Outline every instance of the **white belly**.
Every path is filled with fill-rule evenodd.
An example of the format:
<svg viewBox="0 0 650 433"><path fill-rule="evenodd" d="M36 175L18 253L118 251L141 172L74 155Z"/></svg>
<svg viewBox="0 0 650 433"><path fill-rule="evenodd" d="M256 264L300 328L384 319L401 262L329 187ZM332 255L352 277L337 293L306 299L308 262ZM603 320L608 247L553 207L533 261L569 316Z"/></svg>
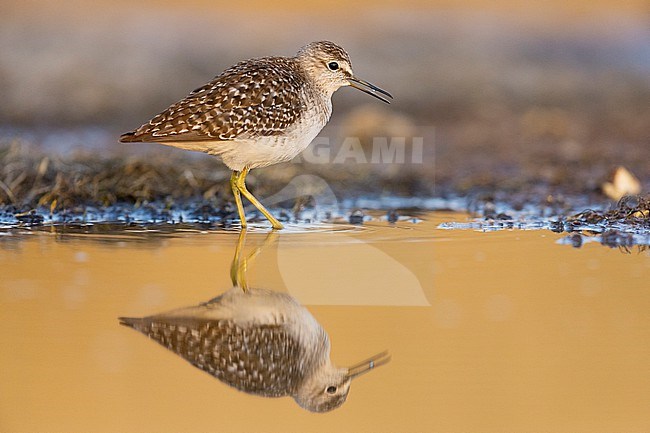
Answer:
<svg viewBox="0 0 650 433"><path fill-rule="evenodd" d="M232 170L240 171L247 167L251 169L263 167L291 160L306 148L323 128L329 119L329 113L313 110L305 115L282 135L225 141L206 143L206 152L221 157L222 161Z"/></svg>

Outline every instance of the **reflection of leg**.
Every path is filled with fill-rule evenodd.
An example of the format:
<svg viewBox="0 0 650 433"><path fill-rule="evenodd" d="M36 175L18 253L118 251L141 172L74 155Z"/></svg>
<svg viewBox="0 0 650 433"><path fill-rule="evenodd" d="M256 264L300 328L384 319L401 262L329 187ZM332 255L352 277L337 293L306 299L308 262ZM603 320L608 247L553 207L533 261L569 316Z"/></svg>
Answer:
<svg viewBox="0 0 650 433"><path fill-rule="evenodd" d="M273 231L269 232L262 245L256 248L247 256L243 260L241 257L243 248L244 248L246 236L246 230L241 230L238 239L230 271L231 280L234 287L240 287L244 293L248 291L247 275L248 265L269 245L277 239L277 232Z"/></svg>
<svg viewBox="0 0 650 433"><path fill-rule="evenodd" d="M247 189L245 183L245 179L250 169L244 168L241 173L237 176L235 180L237 189L241 192L241 194L245 197L267 218L271 223L274 229L282 229L283 225L274 217L270 213Z"/></svg>
<svg viewBox="0 0 650 433"><path fill-rule="evenodd" d="M267 235L262 244L253 251L246 257L245 261L249 264L266 248L271 244L277 240L278 233L274 231L270 231Z"/></svg>
<svg viewBox="0 0 650 433"><path fill-rule="evenodd" d="M238 180L241 175L241 173L237 171L233 171L230 181L232 191L234 196L237 209L240 219L242 229L245 229L247 225L246 218L243 206L240 192L238 188Z"/></svg>
<svg viewBox="0 0 650 433"><path fill-rule="evenodd" d="M245 273L242 273L241 251L245 242L246 234L246 230L242 229L239 234L231 267L230 274L233 287L240 287L245 293L247 290L247 284L245 278Z"/></svg>

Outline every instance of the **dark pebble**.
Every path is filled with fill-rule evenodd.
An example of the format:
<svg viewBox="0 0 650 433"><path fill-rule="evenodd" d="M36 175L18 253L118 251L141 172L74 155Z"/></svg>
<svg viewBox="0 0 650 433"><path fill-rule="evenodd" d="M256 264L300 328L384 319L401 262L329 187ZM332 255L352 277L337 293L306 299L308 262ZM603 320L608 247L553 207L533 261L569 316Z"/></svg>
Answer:
<svg viewBox="0 0 650 433"><path fill-rule="evenodd" d="M363 223L364 218L364 214L362 210L358 209L354 211L353 211L349 218L349 223L351 224L358 225L362 225Z"/></svg>
<svg viewBox="0 0 650 433"><path fill-rule="evenodd" d="M399 217L397 210L393 209L392 209L388 211L387 215L387 219L389 223L395 223L398 221Z"/></svg>

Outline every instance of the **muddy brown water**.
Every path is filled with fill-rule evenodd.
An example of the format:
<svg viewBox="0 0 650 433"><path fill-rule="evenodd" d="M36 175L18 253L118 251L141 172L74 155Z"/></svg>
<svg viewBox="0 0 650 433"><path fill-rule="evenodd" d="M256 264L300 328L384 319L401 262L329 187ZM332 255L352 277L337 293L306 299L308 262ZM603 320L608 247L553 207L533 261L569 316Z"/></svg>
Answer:
<svg viewBox="0 0 650 433"><path fill-rule="evenodd" d="M0 236L0 342L0 432L179 432L202 431L243 432L534 432L650 432L650 257L647 251L628 254L592 243L577 249L556 242L564 236L547 231L508 230L493 232L437 229L440 222L467 221L466 215L436 212L424 215L422 223L400 222L394 226L379 222L356 228L348 225L291 227L260 253L248 270L249 285L289 293L303 303L331 336L333 362L346 366L387 348L393 357L390 363L354 381L346 404L323 416L301 410L291 398L271 399L247 395L226 386L145 337L118 324L117 316L144 316L205 301L230 288L229 270L237 239L236 232L198 231L167 232L135 231L102 235L67 234L39 232ZM245 251L261 245L267 234L260 228L249 231Z"/></svg>

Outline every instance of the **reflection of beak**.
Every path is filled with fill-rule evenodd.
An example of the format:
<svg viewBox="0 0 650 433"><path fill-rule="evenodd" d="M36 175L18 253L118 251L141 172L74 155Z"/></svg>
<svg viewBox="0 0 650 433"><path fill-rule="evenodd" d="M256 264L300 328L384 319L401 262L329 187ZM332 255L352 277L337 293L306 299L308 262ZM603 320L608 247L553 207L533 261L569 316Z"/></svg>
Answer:
<svg viewBox="0 0 650 433"><path fill-rule="evenodd" d="M391 358L387 351L384 351L366 360L360 362L348 368L347 377L353 379L359 376L368 372L374 368L385 364L389 362Z"/></svg>
<svg viewBox="0 0 650 433"><path fill-rule="evenodd" d="M368 82L354 77L347 78L351 86L363 92L375 97L389 104L390 104L390 101L384 97L379 94L382 94L392 99L394 97L389 93L378 87Z"/></svg>

